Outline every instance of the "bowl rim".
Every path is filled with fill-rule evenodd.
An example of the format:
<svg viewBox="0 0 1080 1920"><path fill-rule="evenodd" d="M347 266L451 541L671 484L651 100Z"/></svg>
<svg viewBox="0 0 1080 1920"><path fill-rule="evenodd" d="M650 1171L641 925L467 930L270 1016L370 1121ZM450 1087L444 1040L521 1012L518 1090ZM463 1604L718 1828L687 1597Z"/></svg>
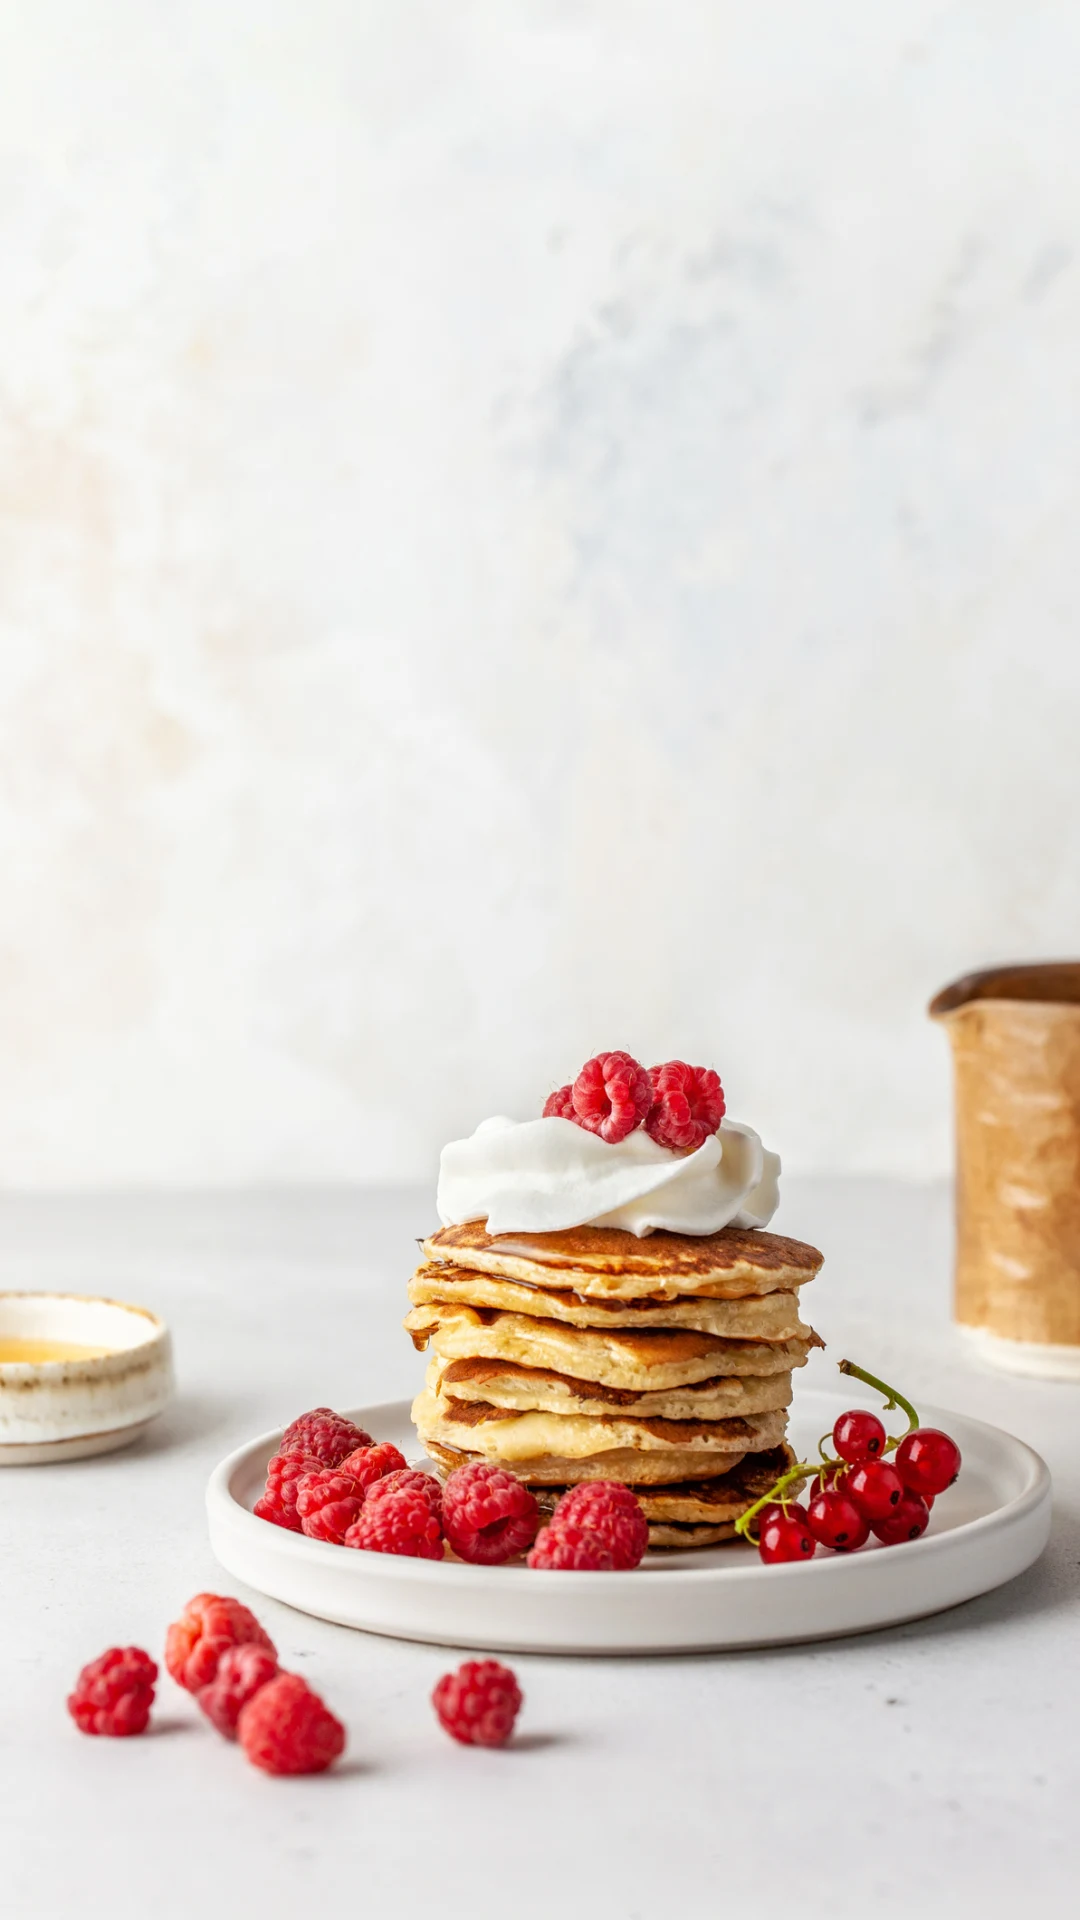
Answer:
<svg viewBox="0 0 1080 1920"><path fill-rule="evenodd" d="M96 1356L74 1360L56 1359L46 1361L0 1360L0 1386L14 1377L91 1371L130 1361L133 1356L144 1356L148 1350L169 1341L169 1330L165 1321L151 1309L138 1304L101 1295L90 1295L47 1288L0 1288L0 1317L6 1301L47 1300L106 1306L136 1317L149 1323L145 1337L129 1347L110 1349Z"/></svg>

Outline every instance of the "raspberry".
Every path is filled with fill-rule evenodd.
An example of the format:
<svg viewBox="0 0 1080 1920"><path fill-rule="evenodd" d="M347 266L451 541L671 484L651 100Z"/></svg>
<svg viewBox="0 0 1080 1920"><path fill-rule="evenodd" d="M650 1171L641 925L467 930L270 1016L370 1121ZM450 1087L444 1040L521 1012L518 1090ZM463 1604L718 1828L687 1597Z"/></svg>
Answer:
<svg viewBox="0 0 1080 1920"><path fill-rule="evenodd" d="M637 1499L630 1489L621 1483L610 1481L594 1481L580 1484L568 1490L557 1504L551 1524L558 1529L570 1522L595 1535L610 1552L615 1570L630 1570L640 1563L648 1544L648 1524Z"/></svg>
<svg viewBox="0 0 1080 1920"><path fill-rule="evenodd" d="M535 1496L521 1481L504 1469L477 1462L454 1469L448 1477L442 1493L443 1525L448 1543L456 1555L464 1561L485 1565L499 1564L525 1551L535 1539L539 1524L539 1512Z"/></svg>
<svg viewBox="0 0 1080 1920"><path fill-rule="evenodd" d="M341 1462L338 1471L352 1476L359 1484L364 1494L378 1481L390 1473L406 1469L407 1464L404 1456L397 1447L389 1442L357 1448Z"/></svg>
<svg viewBox="0 0 1080 1920"><path fill-rule="evenodd" d="M338 1469L320 1469L302 1476L298 1486L296 1503L303 1533L309 1537L338 1545L342 1544L346 1532L359 1515L364 1499L363 1487L353 1476Z"/></svg>
<svg viewBox="0 0 1080 1920"><path fill-rule="evenodd" d="M302 1453L313 1457L324 1467L334 1467L356 1448L373 1445L372 1437L364 1430L329 1408L323 1407L312 1410L292 1422L284 1431L278 1449L279 1454Z"/></svg>
<svg viewBox="0 0 1080 1920"><path fill-rule="evenodd" d="M276 1657L276 1651L271 1640L249 1609L233 1598L201 1593L188 1602L179 1620L171 1624L167 1632L165 1662L169 1673L178 1684L194 1694L215 1679L219 1660L228 1648L243 1644L255 1644Z"/></svg>
<svg viewBox="0 0 1080 1920"><path fill-rule="evenodd" d="M394 1490L372 1497L345 1535L344 1544L351 1548L436 1560L443 1558L443 1545L441 1520L425 1490L410 1486L400 1486Z"/></svg>
<svg viewBox="0 0 1080 1920"><path fill-rule="evenodd" d="M561 1117L576 1122L576 1117L573 1104L573 1086L569 1083L551 1094L545 1102L542 1112L544 1117Z"/></svg>
<svg viewBox="0 0 1080 1920"><path fill-rule="evenodd" d="M402 1488L410 1488L422 1494L428 1501L433 1513L442 1521L442 1488L435 1477L415 1469L406 1468L386 1475L378 1480L369 1488L365 1497L365 1505L368 1507Z"/></svg>
<svg viewBox="0 0 1080 1920"><path fill-rule="evenodd" d="M718 1129L726 1109L725 1097L719 1078L713 1070L692 1067L680 1061L670 1061L650 1070L652 1101L646 1121L646 1131L658 1143L676 1150L697 1149Z"/></svg>
<svg viewBox="0 0 1080 1920"><path fill-rule="evenodd" d="M147 1728L154 1696L158 1667L148 1654L138 1647L112 1648L82 1668L66 1705L78 1728L85 1734L123 1737L140 1734Z"/></svg>
<svg viewBox="0 0 1080 1920"><path fill-rule="evenodd" d="M279 1668L275 1657L260 1646L247 1643L227 1649L220 1659L214 1681L199 1690L196 1696L200 1707L220 1733L229 1739L235 1739L239 1714L248 1701L277 1675Z"/></svg>
<svg viewBox="0 0 1080 1920"><path fill-rule="evenodd" d="M265 1491L254 1507L254 1515L289 1530L301 1532L301 1521L296 1509L298 1483L303 1476L321 1470L321 1463L311 1455L279 1453L269 1461Z"/></svg>
<svg viewBox="0 0 1080 1920"><path fill-rule="evenodd" d="M327 1769L345 1748L345 1728L300 1676L283 1672L263 1686L241 1710L238 1722L238 1739L248 1759L267 1773L278 1775L310 1774Z"/></svg>
<svg viewBox="0 0 1080 1920"><path fill-rule="evenodd" d="M612 1552L600 1536L573 1522L566 1522L560 1525L549 1525L540 1532L527 1560L529 1568L541 1570L578 1570L596 1572L613 1571L615 1565Z"/></svg>
<svg viewBox="0 0 1080 1920"><path fill-rule="evenodd" d="M596 1056L585 1064L573 1084L572 1095L574 1115L579 1125L597 1134L608 1143L617 1143L638 1127L647 1117L653 1096L648 1074L633 1058L624 1052L612 1052Z"/></svg>
<svg viewBox="0 0 1080 1920"><path fill-rule="evenodd" d="M464 1744L501 1746L510 1738L523 1697L515 1675L495 1660L465 1661L455 1673L447 1673L438 1682L431 1696L440 1724L455 1739Z"/></svg>

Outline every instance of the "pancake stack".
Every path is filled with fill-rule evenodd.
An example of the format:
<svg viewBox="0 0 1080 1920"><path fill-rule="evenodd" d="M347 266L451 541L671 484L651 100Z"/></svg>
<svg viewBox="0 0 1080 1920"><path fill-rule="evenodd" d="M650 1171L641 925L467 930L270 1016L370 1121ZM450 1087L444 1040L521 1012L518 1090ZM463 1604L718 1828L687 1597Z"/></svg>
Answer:
<svg viewBox="0 0 1080 1920"><path fill-rule="evenodd" d="M710 1546L733 1536L735 1521L793 1459L784 1443L794 1372L821 1341L800 1316L798 1289L818 1272L823 1257L809 1245L761 1230L729 1227L708 1236L658 1231L643 1238L621 1230L586 1227L557 1232L490 1235L476 1222L443 1228L422 1244L423 1260L408 1286L411 1306L405 1325L418 1349L432 1349L425 1388L413 1406L413 1420L429 1455L444 1472L477 1459L507 1468L533 1487L542 1508L552 1506L567 1486L590 1479L616 1479L632 1485L645 1511L652 1547Z"/></svg>

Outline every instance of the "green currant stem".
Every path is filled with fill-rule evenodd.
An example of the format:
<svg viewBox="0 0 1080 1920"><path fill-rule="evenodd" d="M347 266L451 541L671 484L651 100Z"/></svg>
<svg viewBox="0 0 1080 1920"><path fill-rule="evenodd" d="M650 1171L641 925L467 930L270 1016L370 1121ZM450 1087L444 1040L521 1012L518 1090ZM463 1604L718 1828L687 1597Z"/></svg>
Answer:
<svg viewBox="0 0 1080 1920"><path fill-rule="evenodd" d="M767 1493L743 1513L735 1522L735 1532L744 1538L750 1539L749 1527L754 1517L768 1505L779 1499L783 1501L788 1489L796 1483L816 1476L819 1470L816 1466L799 1462L780 1476Z"/></svg>
<svg viewBox="0 0 1080 1920"><path fill-rule="evenodd" d="M885 1399L885 1412L897 1407L904 1412L909 1422L907 1433L915 1431L920 1424L917 1412L908 1400L896 1390L856 1364L845 1359L838 1362L838 1369L843 1374L855 1377L881 1394ZM907 1434L889 1438L887 1450L893 1450Z"/></svg>

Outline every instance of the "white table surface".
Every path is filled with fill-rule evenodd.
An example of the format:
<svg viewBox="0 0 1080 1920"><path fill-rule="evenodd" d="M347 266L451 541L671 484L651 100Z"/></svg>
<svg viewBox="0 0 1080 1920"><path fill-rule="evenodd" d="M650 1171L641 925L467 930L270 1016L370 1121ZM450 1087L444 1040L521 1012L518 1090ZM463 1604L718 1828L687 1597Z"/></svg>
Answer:
<svg viewBox="0 0 1080 1920"><path fill-rule="evenodd" d="M974 1364L948 1325L949 1196L942 1190L869 1182L787 1182L779 1226L824 1248L826 1268L805 1299L830 1348L801 1377L827 1383L845 1351L919 1397L998 1422L1041 1450L1056 1477L1056 1517L1051 1547L1037 1567L1005 1589L934 1620L845 1642L734 1655L606 1661L515 1657L527 1699L515 1747L496 1753L460 1749L436 1727L427 1696L452 1659L443 1650L350 1633L250 1595L288 1666L305 1673L349 1725L348 1762L326 1778L267 1780L203 1725L195 1707L164 1675L153 1736L125 1742L81 1738L64 1713L64 1697L80 1664L113 1643L140 1642L160 1657L165 1625L197 1590L235 1590L207 1548L202 1495L211 1465L242 1440L317 1402L354 1406L412 1392L424 1365L399 1327L416 1234L432 1225L430 1194L411 1192L0 1199L0 1285L108 1292L158 1308L174 1327L181 1394L174 1408L135 1449L99 1461L0 1472L3 1709L0 1713L0 1912L14 1920L323 1914L516 1920L667 1916L981 1916L1070 1913L1080 1865L1080 1387L1007 1378Z"/></svg>

